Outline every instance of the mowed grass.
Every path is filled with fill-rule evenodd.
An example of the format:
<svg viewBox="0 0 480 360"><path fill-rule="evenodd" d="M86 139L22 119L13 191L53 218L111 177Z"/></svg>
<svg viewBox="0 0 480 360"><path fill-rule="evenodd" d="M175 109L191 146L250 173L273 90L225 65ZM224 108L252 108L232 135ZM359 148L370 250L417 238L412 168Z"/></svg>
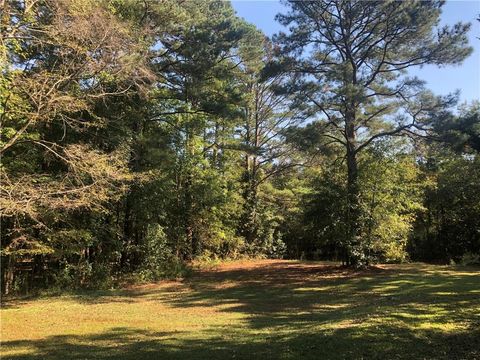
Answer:
<svg viewBox="0 0 480 360"><path fill-rule="evenodd" d="M186 281L164 282L121 290L84 293L76 295L7 302L1 311L2 343L0 352L2 359L283 359L480 359L480 269L417 264L405 265L385 265L362 271L345 269L333 264L266 260L227 263L208 270L197 271Z"/></svg>

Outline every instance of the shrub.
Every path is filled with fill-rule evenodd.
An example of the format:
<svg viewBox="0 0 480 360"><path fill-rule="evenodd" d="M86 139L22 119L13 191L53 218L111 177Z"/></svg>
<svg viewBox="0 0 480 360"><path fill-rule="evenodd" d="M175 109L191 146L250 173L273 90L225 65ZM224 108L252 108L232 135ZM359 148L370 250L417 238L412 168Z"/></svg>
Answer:
<svg viewBox="0 0 480 360"><path fill-rule="evenodd" d="M460 263L463 265L480 265L480 254L476 254L468 252L462 256Z"/></svg>

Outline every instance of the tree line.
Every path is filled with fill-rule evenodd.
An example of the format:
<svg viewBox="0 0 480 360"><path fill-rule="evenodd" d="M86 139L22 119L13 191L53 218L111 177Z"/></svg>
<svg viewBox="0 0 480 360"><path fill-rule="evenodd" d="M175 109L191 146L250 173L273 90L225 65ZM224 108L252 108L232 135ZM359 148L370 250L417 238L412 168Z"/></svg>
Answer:
<svg viewBox="0 0 480 360"><path fill-rule="evenodd" d="M236 14L229 2L212 0L167 1L147 0L9 0L2 2L0 105L2 291L6 293L39 287L103 287L127 275L143 281L180 274L190 260L252 256L339 260L350 266L363 266L375 262L398 262L411 260L479 262L480 246L480 103L458 104L458 94L435 96L421 79L409 75L409 69L426 65L459 65L472 51L467 39L470 23L439 27L443 1L286 1L286 10L276 18L285 28L271 39Z"/></svg>

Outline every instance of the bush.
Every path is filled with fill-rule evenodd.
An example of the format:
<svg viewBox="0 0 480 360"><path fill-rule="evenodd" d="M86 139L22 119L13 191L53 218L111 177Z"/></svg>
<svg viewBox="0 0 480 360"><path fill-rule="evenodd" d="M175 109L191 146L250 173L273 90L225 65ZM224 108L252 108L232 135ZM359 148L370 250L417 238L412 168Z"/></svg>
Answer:
<svg viewBox="0 0 480 360"><path fill-rule="evenodd" d="M157 224L155 224L148 227L144 246L142 250L145 255L143 263L139 270L133 275L136 279L143 282L150 281L154 281L165 278L175 278L185 276L189 270L185 263L179 259L174 253L172 246L168 243L165 232L161 226Z"/></svg>
<svg viewBox="0 0 480 360"><path fill-rule="evenodd" d="M462 256L460 263L463 265L480 265L480 254L476 254L468 252Z"/></svg>

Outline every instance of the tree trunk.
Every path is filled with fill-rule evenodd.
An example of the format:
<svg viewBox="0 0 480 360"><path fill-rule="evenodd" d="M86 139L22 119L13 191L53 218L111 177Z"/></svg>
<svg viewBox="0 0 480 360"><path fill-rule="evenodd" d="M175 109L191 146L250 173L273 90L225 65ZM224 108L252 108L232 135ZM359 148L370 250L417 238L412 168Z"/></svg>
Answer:
<svg viewBox="0 0 480 360"><path fill-rule="evenodd" d="M258 186L257 179L257 173L259 165L257 155L250 155L248 152L245 156L245 189L243 194L244 200L244 210L242 225L242 234L249 245L257 239L258 232L257 225ZM248 107L246 110L246 144L256 152L258 149L260 142L260 122L258 114L258 107L259 97L258 88L256 87L253 89L255 97L254 108L250 110Z"/></svg>
<svg viewBox="0 0 480 360"><path fill-rule="evenodd" d="M345 248L346 246L346 257L345 261L348 266L357 266L359 263L361 255L359 252L360 241L359 240L359 224L360 218L359 195L358 172L358 163L356 149L356 137L354 117L354 111L347 113L346 122L347 152L347 169L348 173L347 182L347 231Z"/></svg>
<svg viewBox="0 0 480 360"><path fill-rule="evenodd" d="M130 189L126 196L124 204L123 234L123 247L121 253L120 265L122 269L130 266L130 253L131 249L130 248L132 241L133 217L132 210L131 197L131 193L132 189Z"/></svg>
<svg viewBox="0 0 480 360"><path fill-rule="evenodd" d="M123 231L124 242L121 254L121 259L120 263L122 268L136 266L138 259L135 259L136 255L136 249L132 252L131 246L138 246L141 240L136 237L137 229L138 225L136 220L137 218L135 207L139 189L134 183L129 189L125 197L124 208ZM144 123L139 119L134 119L131 125L131 129L134 139L134 144L130 150L129 163L129 169L133 172L139 172L141 169L140 162L142 155L142 150L137 142L142 135L144 130Z"/></svg>
<svg viewBox="0 0 480 360"><path fill-rule="evenodd" d="M199 249L199 244L195 235L194 226L193 212L195 199L192 187L193 187L194 176L191 162L195 155L193 140L193 132L187 124L186 129L186 140L185 144L188 156L184 186L184 224L186 243L186 249L184 258L187 260L193 260L198 253Z"/></svg>
<svg viewBox="0 0 480 360"><path fill-rule="evenodd" d="M4 276L3 283L3 293L6 295L10 294L13 286L14 281L15 269L15 261L14 256L10 255L9 254L6 258L6 263Z"/></svg>
<svg viewBox="0 0 480 360"><path fill-rule="evenodd" d="M243 231L242 231L247 243L252 243L256 240L257 236L257 213L257 187L254 179L251 173L249 173L245 191L244 192L244 210Z"/></svg>

